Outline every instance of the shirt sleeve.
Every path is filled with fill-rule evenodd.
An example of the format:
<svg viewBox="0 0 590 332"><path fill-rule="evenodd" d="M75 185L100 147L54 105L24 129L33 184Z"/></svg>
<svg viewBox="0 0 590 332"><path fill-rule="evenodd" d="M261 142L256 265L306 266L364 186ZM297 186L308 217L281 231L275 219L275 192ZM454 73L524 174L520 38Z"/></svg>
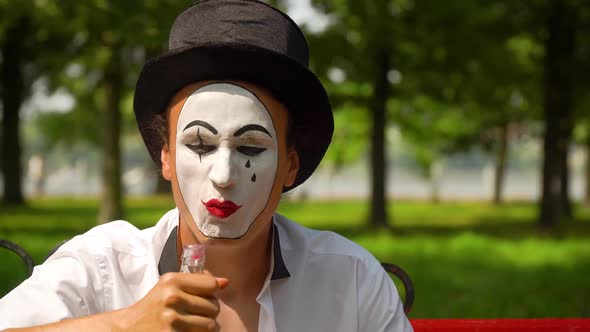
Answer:
<svg viewBox="0 0 590 332"><path fill-rule="evenodd" d="M102 293L102 283L97 273L92 273L90 266L96 266L98 258L76 253L69 250L60 248L47 262L35 267L32 275L0 300L0 330L16 327L28 327L55 322L68 318L86 316L93 312L97 312L102 304L102 297L96 295Z"/></svg>
<svg viewBox="0 0 590 332"><path fill-rule="evenodd" d="M413 332L413 329L403 310L403 306L395 285L387 273L376 260L368 269L362 269L357 271L358 293L359 332Z"/></svg>

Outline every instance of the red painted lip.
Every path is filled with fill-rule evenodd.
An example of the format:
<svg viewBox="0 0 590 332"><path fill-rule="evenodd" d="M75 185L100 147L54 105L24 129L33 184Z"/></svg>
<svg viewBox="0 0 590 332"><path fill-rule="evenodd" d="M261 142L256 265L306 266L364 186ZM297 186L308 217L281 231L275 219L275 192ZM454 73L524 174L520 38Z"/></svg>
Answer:
<svg viewBox="0 0 590 332"><path fill-rule="evenodd" d="M227 218L238 210L238 209L242 207L238 205L231 201L224 201L222 202L217 199L212 199L204 203L202 200L203 204L210 213L215 216L221 218Z"/></svg>

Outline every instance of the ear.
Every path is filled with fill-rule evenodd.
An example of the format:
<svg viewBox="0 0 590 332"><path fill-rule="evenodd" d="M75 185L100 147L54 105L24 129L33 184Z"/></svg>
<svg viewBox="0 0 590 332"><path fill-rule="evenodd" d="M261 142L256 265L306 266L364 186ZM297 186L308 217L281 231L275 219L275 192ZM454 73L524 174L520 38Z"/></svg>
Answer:
<svg viewBox="0 0 590 332"><path fill-rule="evenodd" d="M284 187L291 187L294 183L296 179L299 168L299 159L297 151L294 149L290 149L288 152L287 157L287 161L288 169L285 178Z"/></svg>
<svg viewBox="0 0 590 332"><path fill-rule="evenodd" d="M170 150L167 144L165 144L162 148L161 153L161 157L162 175L166 180L170 181L172 178L171 166L170 161Z"/></svg>

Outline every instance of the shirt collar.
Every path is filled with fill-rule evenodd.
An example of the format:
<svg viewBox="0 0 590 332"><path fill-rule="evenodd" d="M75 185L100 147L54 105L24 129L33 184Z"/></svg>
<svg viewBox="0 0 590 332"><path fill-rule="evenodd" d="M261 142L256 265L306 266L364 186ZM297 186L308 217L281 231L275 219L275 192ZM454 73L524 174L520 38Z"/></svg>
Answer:
<svg viewBox="0 0 590 332"><path fill-rule="evenodd" d="M162 275L168 272L176 272L180 271L180 267L178 266L177 255L177 230L178 226L175 226L170 233L162 251L159 262L158 267L159 274ZM283 260L278 229L273 220L272 226L273 236L273 249L274 263L271 280L277 280L289 277L291 276Z"/></svg>

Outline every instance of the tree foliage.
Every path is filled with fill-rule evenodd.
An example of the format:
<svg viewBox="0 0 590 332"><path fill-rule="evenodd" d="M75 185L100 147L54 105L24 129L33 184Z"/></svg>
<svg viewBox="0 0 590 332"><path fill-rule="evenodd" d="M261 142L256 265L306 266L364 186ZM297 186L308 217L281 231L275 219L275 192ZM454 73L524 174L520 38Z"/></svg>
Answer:
<svg viewBox="0 0 590 332"><path fill-rule="evenodd" d="M590 152L590 100L587 93L590 81L584 73L590 71L590 9L586 0L450 0L442 2L437 0L312 0L313 4L331 20L325 31L307 34L311 50L311 66L325 84L335 110L336 132L327 156L328 163L337 169L361 156L367 156L372 168L371 224L384 227L388 221L385 200L389 156L392 152L386 138L387 129L396 126L411 149L424 178L432 178L432 167L446 155L476 147L488 152L496 161L496 201L500 201L509 142L526 131L549 143L545 151L548 183L559 183L559 198L552 197L553 205L540 204L540 211L569 210L567 152L572 140L585 144ZM174 18L187 4L181 1L129 0L90 0L82 2L23 1L0 0L0 42L3 47L0 89L3 101L2 164L6 187L4 196L20 200L19 108L30 93L33 83L41 79L47 81L50 92L61 87L75 98L72 112L40 114L35 122L43 137L42 149L50 149L61 143L71 144L81 141L103 147L105 190L112 199L105 199L103 206L114 206L101 220L111 219L120 216L120 162L119 139L129 128L135 133L131 102L136 78L145 59L165 51L168 32ZM541 217L545 224L554 224L557 217ZM557 121L563 125L556 129L551 126ZM559 44L570 37L571 44ZM283 1L269 1L281 5Z"/></svg>

